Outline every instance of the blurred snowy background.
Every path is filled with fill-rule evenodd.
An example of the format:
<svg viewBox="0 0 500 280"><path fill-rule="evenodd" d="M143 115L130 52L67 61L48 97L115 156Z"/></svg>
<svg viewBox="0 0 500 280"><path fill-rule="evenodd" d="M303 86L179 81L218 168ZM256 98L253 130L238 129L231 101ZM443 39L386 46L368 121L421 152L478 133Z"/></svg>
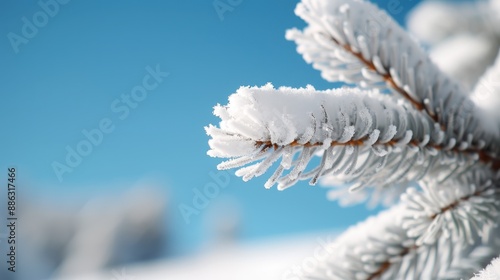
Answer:
<svg viewBox="0 0 500 280"><path fill-rule="evenodd" d="M0 41L0 76L2 87L0 178L6 181L7 167L17 167L18 240L16 273L7 272L6 263L6 226L0 226L0 279L137 279L292 279L326 253L324 245L340 230L366 218L371 213L362 205L346 209L326 200L324 189L303 184L282 192L264 189L265 177L245 183L231 173L216 170L217 159L206 156L208 138L202 127L217 120L212 115L213 105L227 102L227 97L241 85L263 85L268 83L298 87L314 84L317 89L327 89L338 85L328 83L296 53L294 43L284 40L285 30L292 27L304 27L304 23L292 13L297 1L230 0L148 1L85 1L53 0L27 1L1 0L0 5L0 29L5 38ZM485 61L498 49L498 30L461 27L486 16L453 17L452 27L432 28L442 20L437 7L413 16L410 25L425 47L440 46L453 40L464 40L482 47L474 48ZM399 22L405 24L409 11L420 1L400 0L375 1ZM6 221L6 188L1 187L0 224ZM453 14L446 6L443 12L451 18ZM429 22L427 28L417 22ZM487 66L477 65L478 72ZM457 26L464 32L452 31ZM464 81L469 87L474 81Z"/></svg>

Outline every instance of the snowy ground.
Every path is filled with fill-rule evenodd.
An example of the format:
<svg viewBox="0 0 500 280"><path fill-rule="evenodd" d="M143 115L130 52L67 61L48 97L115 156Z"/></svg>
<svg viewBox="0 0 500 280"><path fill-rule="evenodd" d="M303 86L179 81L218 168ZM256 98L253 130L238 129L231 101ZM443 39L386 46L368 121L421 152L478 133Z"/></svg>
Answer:
<svg viewBox="0 0 500 280"><path fill-rule="evenodd" d="M332 240L335 234L322 233L313 235L268 241L235 246L227 246L223 249L212 250L189 258L173 259L125 267L121 267L108 271L69 278L59 279L60 280L160 280L194 280L203 279L232 280L236 279L243 280L258 279L263 280L290 279L300 279L296 277L302 271L306 271L315 261L319 255L324 256L326 251L322 245Z"/></svg>

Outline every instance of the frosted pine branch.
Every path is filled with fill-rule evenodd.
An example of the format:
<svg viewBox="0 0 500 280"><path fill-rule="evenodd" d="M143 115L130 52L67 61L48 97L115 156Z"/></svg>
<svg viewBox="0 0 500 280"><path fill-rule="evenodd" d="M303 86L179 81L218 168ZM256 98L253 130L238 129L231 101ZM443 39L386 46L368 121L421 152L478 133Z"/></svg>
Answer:
<svg viewBox="0 0 500 280"><path fill-rule="evenodd" d="M318 264L313 272L307 275L304 279L350 279L371 280L378 279L382 280L403 279L456 279L461 277L468 276L482 267L483 263L497 254L487 243L477 243L473 245L458 242L450 238L440 238L435 243L418 245L413 238L409 237L402 227L402 214L406 211L400 204L349 229L330 245L329 251L337 252L328 256L326 260Z"/></svg>
<svg viewBox="0 0 500 280"><path fill-rule="evenodd" d="M483 236L487 225L496 225L500 216L500 191L491 181L476 175L475 178L469 178L467 183L460 182L453 180L439 186L428 184L422 184L423 192L419 192L411 187L402 197L402 202L404 206L403 219L403 227L407 232L408 236L416 238L416 245L435 243L443 233L445 238L451 238L472 244L477 240L477 236Z"/></svg>
<svg viewBox="0 0 500 280"><path fill-rule="evenodd" d="M303 31L294 29L287 32L287 38L296 41L298 52L328 80L350 83L370 90L347 88L318 91L311 86L296 89L287 87L274 88L271 84L261 87L242 87L229 97L228 104L215 106L214 113L221 123L204 128L209 136L209 156L227 159L218 165L219 169L239 168L235 173L246 181L273 170L264 187L269 188L276 184L279 190L283 190L305 179L313 186L320 180L323 185L334 185L327 195L344 205L369 200L371 204L381 200L387 203L402 197L394 207L350 229L331 245L337 254L331 255L310 274L308 279L457 279L470 276L500 252L500 151L500 86L500 59L482 78L472 94L467 94L459 84L442 73L415 42L390 18L372 4L357 0L302 0L295 12L309 24Z"/></svg>
<svg viewBox="0 0 500 280"><path fill-rule="evenodd" d="M498 128L484 126L484 116L476 110L461 87L455 82L441 73L419 46L384 12L367 2L351 0L305 0L297 6L296 13L310 25L302 31L294 29L287 32L287 38L295 41L298 45L298 50L304 57L306 61L312 63L315 68L321 70L324 78L330 81L341 81L366 87L390 88L395 93L439 123L456 145L466 142L467 137L472 137L472 147L488 151L481 156L489 161L495 160L498 153L498 144L494 142L498 133Z"/></svg>
<svg viewBox="0 0 500 280"><path fill-rule="evenodd" d="M357 182L350 189L376 185L381 188L394 184L404 184L421 179L429 173L433 173L440 181L477 165L478 157L476 153L458 152L452 149L453 145L441 146L450 141L440 127L411 107L379 93L350 89L318 91L311 87L296 89L283 87L278 89L269 84L263 87L242 87L235 94L231 95L227 106L216 106L214 113L221 118L220 127L210 126L205 129L212 138L209 142L211 149L208 155L231 158L217 167L223 169L239 167L256 162L255 164L239 169L236 173L246 181L267 171L275 161L282 160L266 184L268 188L277 183L280 191L294 184L299 180L309 180L313 186L321 176L332 175L344 183ZM310 169L307 168L315 153L321 155L321 162Z"/></svg>
<svg viewBox="0 0 500 280"><path fill-rule="evenodd" d="M329 251L336 252L335 254L330 254L327 259L316 267L315 271L304 279L373 279L381 273L391 266L389 260L401 260L401 256L405 255L414 250L414 244L397 225L394 221L400 219L399 213L401 208L394 207L389 210L384 211L375 217L371 217L366 221L350 228L333 243L329 245Z"/></svg>

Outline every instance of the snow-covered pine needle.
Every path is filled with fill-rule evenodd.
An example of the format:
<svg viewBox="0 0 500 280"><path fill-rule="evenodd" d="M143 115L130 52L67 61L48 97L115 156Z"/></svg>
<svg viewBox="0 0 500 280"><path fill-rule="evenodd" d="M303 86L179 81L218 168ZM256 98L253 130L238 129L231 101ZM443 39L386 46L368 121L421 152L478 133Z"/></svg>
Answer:
<svg viewBox="0 0 500 280"><path fill-rule="evenodd" d="M300 180L310 180L310 184L315 184L320 176L332 176L345 183L357 182L350 188L354 190L375 185L382 188L394 184L403 184L421 178L429 173L446 174L451 170L463 171L477 163L478 157L477 153L443 148L441 143L447 143L451 141L432 120L411 107L397 102L389 96L373 91L363 91L356 89L342 89L318 91L311 86L297 89L283 87L276 89L270 84L262 87L242 87L229 97L229 105L217 105L213 113L222 119L218 127L210 125L206 129L208 135L212 137L209 143L211 150L207 153L211 156L230 159L218 165L219 170L246 166L236 171L237 175L242 176L245 181L262 174L281 158L277 172L272 175L265 187L270 187L276 182L280 190L287 188ZM319 164L308 169L308 165L312 160L315 154L319 154L322 158Z"/></svg>

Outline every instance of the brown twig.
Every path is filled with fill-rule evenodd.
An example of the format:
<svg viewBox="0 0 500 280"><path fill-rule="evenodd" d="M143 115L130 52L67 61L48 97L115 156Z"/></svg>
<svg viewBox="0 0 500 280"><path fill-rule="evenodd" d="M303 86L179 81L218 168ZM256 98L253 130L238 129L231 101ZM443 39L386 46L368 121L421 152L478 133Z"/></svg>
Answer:
<svg viewBox="0 0 500 280"><path fill-rule="evenodd" d="M364 58L362 54L353 50L351 46L347 44L342 44L334 38L330 36L330 40L331 40L337 45L341 47L346 51L357 58L361 62L370 70L377 72L383 79L387 84L401 95L410 102L413 106L415 108L419 111L423 111L435 122L439 123L438 116L429 111L424 104L415 100L403 89L397 86L397 85L390 73L389 69L385 68L386 74L383 74L378 71L373 62L368 60Z"/></svg>
<svg viewBox="0 0 500 280"><path fill-rule="evenodd" d="M477 191L469 195L463 197L444 207L440 209L440 212L434 214L429 217L432 220L434 220L437 216L442 214L446 212L454 209L462 202L467 201L473 197L479 196L482 193L490 189L491 187L491 186Z"/></svg>
<svg viewBox="0 0 500 280"><path fill-rule="evenodd" d="M495 170L500 170L500 160L499 160L488 155L486 152L475 149L470 149L460 150L456 147L449 150L456 153L460 153L479 154L479 160L486 164L491 163L491 168ZM332 141L331 146L362 146L367 141L367 137L362 139L352 140L342 143L336 141ZM272 148L276 149L280 146L270 141L256 141L255 144L256 146L260 147L264 144L264 148ZM311 143L299 144L298 140L294 140L294 141L287 145L294 146L311 147L315 147L322 146L324 143ZM396 140L391 140L381 145L390 146L395 146L398 141ZM443 150L443 146L428 144L427 147L431 147L437 150ZM408 145L419 146L419 142L415 140L411 140Z"/></svg>
<svg viewBox="0 0 500 280"><path fill-rule="evenodd" d="M373 280L379 277L389 269L391 265L391 261L387 260L381 264L378 270L372 273L367 279L368 280ZM410 252L418 249L419 247L415 245L414 246L403 249L403 250L399 255L399 257L403 257L410 253Z"/></svg>

